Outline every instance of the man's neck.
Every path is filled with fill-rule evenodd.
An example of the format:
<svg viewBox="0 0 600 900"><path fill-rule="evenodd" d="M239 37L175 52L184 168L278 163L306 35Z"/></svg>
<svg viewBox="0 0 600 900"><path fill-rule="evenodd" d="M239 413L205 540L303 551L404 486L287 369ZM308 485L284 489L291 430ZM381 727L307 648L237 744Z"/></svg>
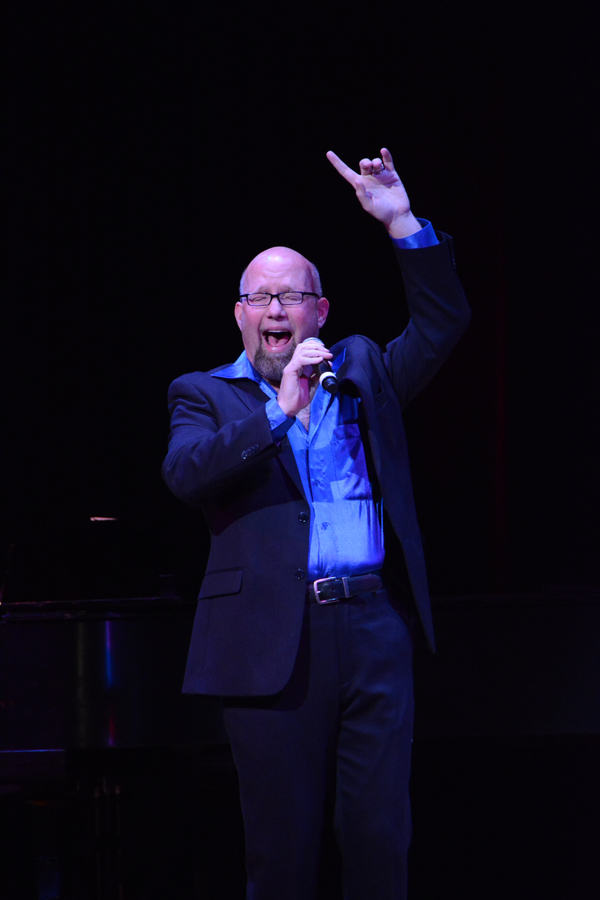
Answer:
<svg viewBox="0 0 600 900"><path fill-rule="evenodd" d="M310 422L310 406L312 401L312 397L311 400L307 406L300 410L296 417L302 424L308 433Z"/></svg>

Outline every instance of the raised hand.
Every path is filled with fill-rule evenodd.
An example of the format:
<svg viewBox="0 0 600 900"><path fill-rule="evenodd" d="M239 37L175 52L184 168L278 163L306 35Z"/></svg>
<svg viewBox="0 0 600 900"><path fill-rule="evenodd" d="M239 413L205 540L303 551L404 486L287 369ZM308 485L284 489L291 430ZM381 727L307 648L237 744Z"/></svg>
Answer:
<svg viewBox="0 0 600 900"><path fill-rule="evenodd" d="M404 187L394 167L392 156L387 148L381 148L381 158L369 159L362 159L359 164L360 172L356 172L349 167L332 151L327 152L327 157L334 167L355 189L359 202L366 211L384 224L391 236L395 238L405 237L420 230L421 226L410 210L410 203Z"/></svg>

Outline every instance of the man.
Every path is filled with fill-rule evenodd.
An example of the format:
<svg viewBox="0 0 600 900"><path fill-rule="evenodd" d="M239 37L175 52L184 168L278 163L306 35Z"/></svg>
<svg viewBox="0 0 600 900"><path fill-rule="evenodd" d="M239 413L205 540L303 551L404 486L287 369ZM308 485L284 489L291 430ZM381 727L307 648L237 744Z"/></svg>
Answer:
<svg viewBox="0 0 600 900"><path fill-rule="evenodd" d="M401 265L411 318L407 329L384 350L358 335L327 349L317 340L330 308L313 265L293 250L277 246L258 255L244 271L235 315L245 349L234 365L178 378L170 388L171 436L162 476L179 498L202 509L211 533L211 552L201 589L183 690L224 696L225 719L239 776L247 845L248 897L254 900L310 900L316 897L326 805L334 802L336 836L342 854L344 900L400 900L406 896L406 855L410 838L408 787L412 725L412 620L418 617L430 644L434 644L423 556L412 496L401 409L435 373L468 323L468 307L455 272L450 239L415 218L388 149L379 158L362 160L357 174L330 151L328 160L353 187L363 208L386 226ZM315 367L329 362L337 378L338 392L328 394L319 384Z"/></svg>

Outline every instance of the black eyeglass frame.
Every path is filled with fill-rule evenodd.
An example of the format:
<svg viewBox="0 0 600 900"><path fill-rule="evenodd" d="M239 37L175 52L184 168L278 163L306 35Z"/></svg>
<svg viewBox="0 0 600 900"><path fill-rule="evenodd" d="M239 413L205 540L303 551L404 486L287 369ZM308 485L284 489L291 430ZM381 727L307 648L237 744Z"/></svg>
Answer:
<svg viewBox="0 0 600 900"><path fill-rule="evenodd" d="M238 296L241 303L244 299L250 308L267 308L275 297L282 306L299 306L303 303L306 296L313 296L319 299L319 294L315 292L299 291L283 291L275 294L265 291L258 291ZM248 298L254 294L259 294L270 297L267 303L254 304L249 302ZM282 297L288 294L302 294L301 301L291 303L287 302L282 302Z"/></svg>

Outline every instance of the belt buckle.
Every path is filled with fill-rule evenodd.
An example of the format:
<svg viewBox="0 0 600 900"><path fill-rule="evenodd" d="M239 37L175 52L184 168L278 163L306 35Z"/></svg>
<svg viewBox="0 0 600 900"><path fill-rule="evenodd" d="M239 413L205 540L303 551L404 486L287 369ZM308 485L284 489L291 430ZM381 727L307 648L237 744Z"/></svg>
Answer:
<svg viewBox="0 0 600 900"><path fill-rule="evenodd" d="M339 580L336 576L323 577L325 578L316 579L313 583L313 587L315 594L316 602L322 605L339 602L340 598L321 599L319 595L321 590L316 586L319 584ZM348 595L347 580L346 578L341 578L344 588L344 592L346 596Z"/></svg>

